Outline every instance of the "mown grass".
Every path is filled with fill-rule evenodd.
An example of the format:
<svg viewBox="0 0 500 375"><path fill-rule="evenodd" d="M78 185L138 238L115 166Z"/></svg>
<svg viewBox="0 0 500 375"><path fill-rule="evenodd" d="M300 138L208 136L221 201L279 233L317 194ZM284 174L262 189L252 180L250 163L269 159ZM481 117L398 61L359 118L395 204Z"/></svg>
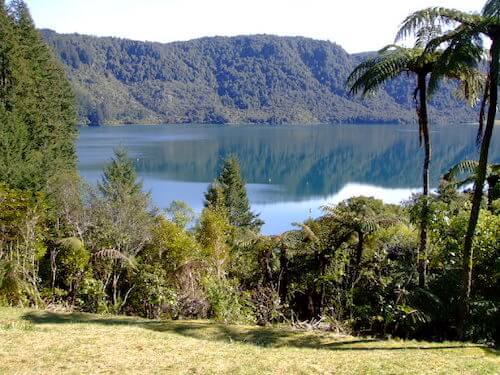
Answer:
<svg viewBox="0 0 500 375"><path fill-rule="evenodd" d="M297 332L289 329L267 328L218 324L205 321L156 321L133 318L84 314L63 314L24 309L0 308L0 374L32 374L83 373L116 374L134 373L217 374L325 374L500 374L500 357L497 351L479 345L450 342L438 343L392 340L380 340L313 332Z"/></svg>

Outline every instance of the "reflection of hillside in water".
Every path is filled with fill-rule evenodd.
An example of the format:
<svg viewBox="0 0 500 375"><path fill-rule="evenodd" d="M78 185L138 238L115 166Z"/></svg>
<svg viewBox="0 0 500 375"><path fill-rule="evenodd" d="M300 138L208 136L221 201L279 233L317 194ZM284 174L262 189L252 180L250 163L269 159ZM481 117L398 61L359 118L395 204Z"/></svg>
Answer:
<svg viewBox="0 0 500 375"><path fill-rule="evenodd" d="M239 158L245 178L249 183L268 183L282 185L279 194L292 199L304 199L315 196L327 196L335 193L350 182L369 184L389 188L419 187L420 183L420 169L423 151L419 146L417 133L408 127L382 126L332 126L269 128L256 127L173 129L161 128L161 132L177 132L192 133L192 138L184 137L142 143L135 137L137 143L130 148L142 156L135 162L141 174L153 175L157 178L170 180L204 182L213 180L223 158L232 153ZM477 158L477 151L474 145L476 127L470 126L442 128L432 133L433 148L432 185L436 186L440 175L455 163L466 158ZM492 160L500 160L500 132L496 131L490 155ZM143 128L148 133L157 129ZM138 137L145 136L138 130Z"/></svg>
<svg viewBox="0 0 500 375"><path fill-rule="evenodd" d="M251 183L282 185L275 193L293 199L304 199L315 196L327 196L336 193L349 182L363 183L389 188L419 187L422 150L419 146L417 133L410 127L368 125L364 126L336 126L292 127L192 127L165 126L157 127L131 126L115 128L81 129L81 135L78 145L81 171L99 171L110 156L113 148L121 144L137 157L136 164L139 174L161 180L208 182L214 179L223 157L231 153L236 154L240 160L246 180ZM433 147L432 184L436 186L441 173L457 162L466 158L477 158L477 151L474 145L476 127L470 126L441 128L432 133ZM500 131L496 130L489 159L500 162Z"/></svg>

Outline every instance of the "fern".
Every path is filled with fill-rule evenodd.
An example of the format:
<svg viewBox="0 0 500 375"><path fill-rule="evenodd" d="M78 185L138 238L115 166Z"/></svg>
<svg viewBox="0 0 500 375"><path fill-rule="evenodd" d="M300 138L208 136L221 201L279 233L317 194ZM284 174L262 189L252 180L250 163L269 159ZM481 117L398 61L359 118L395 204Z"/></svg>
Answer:
<svg viewBox="0 0 500 375"><path fill-rule="evenodd" d="M113 249L104 249L94 253L94 257L99 258L107 258L121 260L127 262L131 267L135 268L135 262L132 258L127 256L121 252L117 250Z"/></svg>

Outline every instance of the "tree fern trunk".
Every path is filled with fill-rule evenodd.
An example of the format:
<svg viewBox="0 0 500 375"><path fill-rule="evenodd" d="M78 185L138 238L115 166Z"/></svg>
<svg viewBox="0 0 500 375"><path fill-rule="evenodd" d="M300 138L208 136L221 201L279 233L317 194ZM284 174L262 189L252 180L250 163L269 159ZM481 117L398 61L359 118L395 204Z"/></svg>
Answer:
<svg viewBox="0 0 500 375"><path fill-rule="evenodd" d="M493 212L493 204L495 192L495 188L500 179L500 176L496 175L493 175L487 178L488 189L487 200L487 207L490 212Z"/></svg>
<svg viewBox="0 0 500 375"><path fill-rule="evenodd" d="M359 231L358 234L358 241L356 255L356 263L355 265L356 269L356 273L358 273L363 254L364 248L364 233L361 231Z"/></svg>
<svg viewBox="0 0 500 375"><path fill-rule="evenodd" d="M426 73L418 73L418 81L419 101L417 111L421 137L423 138L424 146L424 161L422 174L423 182L423 202L421 215L420 236L420 240L417 264L419 276L419 286L425 288L426 284L427 262L428 223L429 211L428 205L429 189L429 176L431 157L431 144L428 124L427 105L426 78Z"/></svg>
<svg viewBox="0 0 500 375"><path fill-rule="evenodd" d="M469 310L473 260L473 239L479 216L481 203L483 196L483 190L487 172L489 149L493 131L496 114L497 101L498 95L497 90L498 82L499 64L500 46L497 36L492 41L491 50L491 59L489 71L490 98L486 125L481 145L479 163L477 169L477 177L475 181L471 212L466 235L464 241L462 279L461 301L459 306L457 330L458 338L463 340L465 323Z"/></svg>

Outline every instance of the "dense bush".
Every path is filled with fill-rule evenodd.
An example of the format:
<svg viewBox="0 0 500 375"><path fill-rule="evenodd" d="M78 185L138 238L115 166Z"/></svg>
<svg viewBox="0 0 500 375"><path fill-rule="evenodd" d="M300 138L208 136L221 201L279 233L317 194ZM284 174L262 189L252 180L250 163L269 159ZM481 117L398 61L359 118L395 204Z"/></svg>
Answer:
<svg viewBox="0 0 500 375"><path fill-rule="evenodd" d="M130 162L122 151L117 151L115 158L106 169L98 190L62 178L52 183L50 204L73 207L72 215L63 209L52 210L42 197L3 187L0 196L4 209L0 215L2 239L0 258L0 299L5 303L20 305L56 302L84 311L135 314L150 318L168 317L213 318L219 321L265 324L288 321L293 322L315 319L342 331L440 340L454 337L459 302L457 297L461 278L461 245L470 206L470 195L456 191L445 185L429 201L430 216L427 287L419 287L417 266L418 244L418 223L415 219L422 205L418 196L403 206L389 205L373 198L358 197L324 208L324 216L298 225L296 229L277 236L262 236L255 227L231 225L223 198L207 205L193 227L186 224L194 218L185 205L177 202L164 213L152 209L148 196L142 192ZM498 339L499 290L500 218L497 212L487 211L486 206L481 212L475 241L474 280L467 337L477 341L493 342ZM69 196L60 192L65 189L81 193ZM55 211L60 220L52 220Z"/></svg>
<svg viewBox="0 0 500 375"><path fill-rule="evenodd" d="M218 321L226 323L255 323L255 318L253 311L253 305L248 291L240 291L237 280L225 279L220 279L213 277L208 277L203 280L204 287L207 295L207 299L210 304L212 312L212 316Z"/></svg>
<svg viewBox="0 0 500 375"><path fill-rule="evenodd" d="M50 56L37 37L24 4L15 0L11 13L0 7L0 62L6 69L0 70L0 95L1 143L11 147L10 136L26 147L26 126L40 127L41 139L35 139L17 165L10 158L16 148L0 147L0 214L0 303L18 306L62 303L66 308L92 312L135 314L150 318L170 317L213 318L219 321L266 324L276 322L318 321L330 324L332 329L366 334L443 340L460 336L462 272L471 263L461 253L471 205L471 193L457 191L451 181L443 181L439 191L429 197L416 196L403 206L391 205L370 197L355 197L325 208L321 217L296 224L296 229L274 236L264 236L259 231L262 223L251 210L237 159L227 159L220 175L207 191L205 207L193 226L194 214L184 203L176 202L164 213L153 207L149 194L145 192L125 151L117 150L96 186L86 186L74 171L71 112L65 100L39 104L43 114L34 109L33 95L51 84L34 73L50 68ZM481 208L473 242L471 309L465 327L466 339L490 343L499 341L500 302L500 219L496 194L499 182L491 172L487 180L490 188ZM231 39L238 45L238 57L230 47L226 53L232 58L272 58L282 52L262 36L257 42L244 38ZM114 51L109 50L110 70L131 85L142 75L165 79L168 74L183 80L183 66L168 72L143 64L144 71L129 69L113 62ZM241 96L233 79L246 70L224 66L222 96L239 108L252 108L256 95ZM30 60L24 65L7 51L20 47L10 39L16 36L15 30L34 44L42 59L39 66ZM41 87L21 86L27 90L20 99L12 92L10 70L26 67ZM157 51L152 46L111 40L111 44L126 48L130 61L155 60ZM331 54L318 46L313 52L301 38L288 41L301 50L303 61L327 61ZM429 233L429 250L424 254L418 251L418 225L425 202ZM93 65L97 58L81 49L66 56L77 69L80 63ZM333 78L321 74L323 65L311 69L317 79L335 88ZM213 58L226 56L208 42L203 48ZM419 283L422 261L427 265L426 283ZM55 160L51 168L44 169L46 156ZM37 145L54 147L45 156ZM60 142L50 143L52 132L58 132ZM59 70L54 65L51 79L61 78ZM54 86L64 94L67 85ZM261 94L262 102L270 100Z"/></svg>
<svg viewBox="0 0 500 375"><path fill-rule="evenodd" d="M344 84L352 68L368 54L349 55L339 46L329 42L297 37L281 37L266 35L204 38L190 41L164 44L80 35L61 35L49 30L42 30L44 38L64 65L73 85L78 103L79 121L86 124L163 123L244 123L268 124L297 123L305 124L326 123L407 123L414 121L412 80L406 76L393 80L379 96L366 100L359 100L348 95ZM454 86L446 83L433 100L430 105L432 122L456 123L475 120L474 113L453 96Z"/></svg>

